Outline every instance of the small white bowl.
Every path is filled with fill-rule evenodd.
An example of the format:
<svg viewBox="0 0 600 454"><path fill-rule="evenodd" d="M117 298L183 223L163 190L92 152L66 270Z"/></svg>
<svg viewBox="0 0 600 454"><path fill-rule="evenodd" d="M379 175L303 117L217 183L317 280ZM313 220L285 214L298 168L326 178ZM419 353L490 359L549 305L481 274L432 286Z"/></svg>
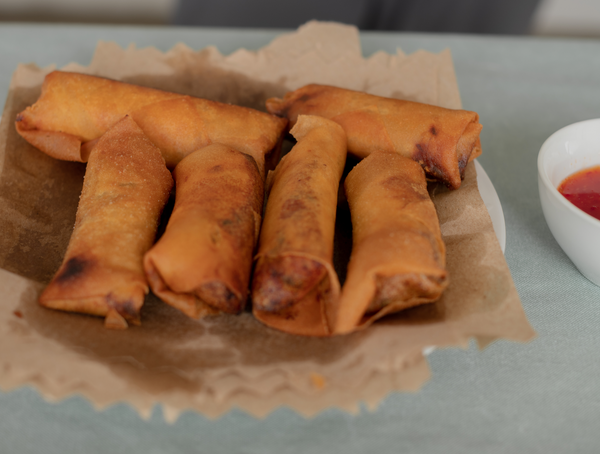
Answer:
<svg viewBox="0 0 600 454"><path fill-rule="evenodd" d="M593 119L569 125L557 131L544 142L538 156L538 184L542 208L548 225L557 242L582 274L593 283L600 286L600 221L579 209L558 192L557 188L566 177L580 170L590 167L600 165L600 119Z"/></svg>

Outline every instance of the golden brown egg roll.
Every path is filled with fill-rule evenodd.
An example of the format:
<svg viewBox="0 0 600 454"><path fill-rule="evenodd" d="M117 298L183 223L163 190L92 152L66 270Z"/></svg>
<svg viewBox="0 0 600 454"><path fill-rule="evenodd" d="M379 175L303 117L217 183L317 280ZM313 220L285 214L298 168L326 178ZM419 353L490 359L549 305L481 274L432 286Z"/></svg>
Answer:
<svg viewBox="0 0 600 454"><path fill-rule="evenodd" d="M262 171L266 156L271 152L277 152L287 125L287 120L252 109L163 91L84 74L55 71L48 74L43 82L40 99L17 116L16 128L20 135L40 150L58 159L85 162L97 139L126 114L130 115L155 145L160 148L169 168L173 168L185 155L214 142L222 143L252 156Z"/></svg>
<svg viewBox="0 0 600 454"><path fill-rule="evenodd" d="M395 152L419 162L427 173L428 177L441 181L449 187L455 189L460 186L467 163L482 153L479 135L482 127L479 121L477 113L463 110L453 110L426 104L376 96L360 92L329 86L312 84L288 93L283 99L273 98L267 100L267 110L274 114L287 117L293 126L299 114L319 115L330 119L340 124L348 135L348 151L361 158L377 150Z"/></svg>
<svg viewBox="0 0 600 454"><path fill-rule="evenodd" d="M353 246L347 273L336 313L335 333L344 333L366 326L384 315L438 299L448 284L448 276L445 266L445 247L441 235L437 213L428 193L424 171L416 162L392 152L374 152L354 167L345 180L345 188L352 220L353 236Z"/></svg>
<svg viewBox="0 0 600 454"><path fill-rule="evenodd" d="M317 116L299 116L291 134L297 139L297 143L269 176L269 195L257 253L257 262L253 277L252 290L253 313L257 319L270 326L294 334L322 336L331 334L333 327L331 305L339 296L339 280L332 266L334 234L338 189L346 158L346 137L342 127L331 121Z"/></svg>
<svg viewBox="0 0 600 454"><path fill-rule="evenodd" d="M159 149L149 140L130 117L125 117L104 134L90 155L76 217L76 223L62 264L53 279L38 299L42 305L51 308L106 317L105 325L112 328L127 328L127 323L140 324L139 312L149 288L144 273L142 260L145 252L153 245L160 216L173 186L173 180Z"/></svg>
<svg viewBox="0 0 600 454"><path fill-rule="evenodd" d="M144 268L153 292L164 301L194 318L217 313L236 313L243 310L247 297L254 251L259 232L264 192L264 184L254 159L250 156L220 144L213 144L189 155L178 164L173 173L176 186L175 205L164 234L144 258Z"/></svg>

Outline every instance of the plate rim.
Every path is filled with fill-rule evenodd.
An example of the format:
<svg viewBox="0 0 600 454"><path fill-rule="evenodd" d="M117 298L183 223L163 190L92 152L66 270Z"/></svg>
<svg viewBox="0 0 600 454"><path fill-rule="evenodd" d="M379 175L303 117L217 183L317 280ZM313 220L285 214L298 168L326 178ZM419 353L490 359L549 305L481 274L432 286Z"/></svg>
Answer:
<svg viewBox="0 0 600 454"><path fill-rule="evenodd" d="M494 186L491 180L480 163L476 159L474 160L477 177L477 182L480 194L490 216L493 226L496 235L503 253L505 253L506 241L506 229L505 220L501 203Z"/></svg>

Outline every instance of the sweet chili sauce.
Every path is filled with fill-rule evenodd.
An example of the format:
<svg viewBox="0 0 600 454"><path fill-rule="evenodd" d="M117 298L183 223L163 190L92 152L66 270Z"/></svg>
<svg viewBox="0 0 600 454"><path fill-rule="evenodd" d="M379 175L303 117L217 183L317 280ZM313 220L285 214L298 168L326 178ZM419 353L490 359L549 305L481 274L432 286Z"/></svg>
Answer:
<svg viewBox="0 0 600 454"><path fill-rule="evenodd" d="M558 187L558 191L573 204L588 214L600 220L600 166L595 166L580 171L573 174L564 179Z"/></svg>

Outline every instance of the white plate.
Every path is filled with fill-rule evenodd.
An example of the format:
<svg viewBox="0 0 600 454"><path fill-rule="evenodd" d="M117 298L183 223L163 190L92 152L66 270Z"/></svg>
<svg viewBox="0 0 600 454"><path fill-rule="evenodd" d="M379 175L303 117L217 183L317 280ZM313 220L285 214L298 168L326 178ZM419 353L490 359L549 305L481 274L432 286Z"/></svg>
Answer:
<svg viewBox="0 0 600 454"><path fill-rule="evenodd" d="M477 175L477 182L481 197L488 211L492 221L493 227L501 247L503 254L505 250L506 236L506 232L504 216L500 201L495 189L489 177L481 165L475 159L475 164ZM432 353L437 348L434 346L428 346L423 349L423 355L426 356Z"/></svg>
<svg viewBox="0 0 600 454"><path fill-rule="evenodd" d="M482 166L475 159L475 164L477 175L477 181L481 197L488 211L492 221L493 227L503 252L505 251L506 239L506 230L504 217L502 207L499 198L491 181Z"/></svg>

